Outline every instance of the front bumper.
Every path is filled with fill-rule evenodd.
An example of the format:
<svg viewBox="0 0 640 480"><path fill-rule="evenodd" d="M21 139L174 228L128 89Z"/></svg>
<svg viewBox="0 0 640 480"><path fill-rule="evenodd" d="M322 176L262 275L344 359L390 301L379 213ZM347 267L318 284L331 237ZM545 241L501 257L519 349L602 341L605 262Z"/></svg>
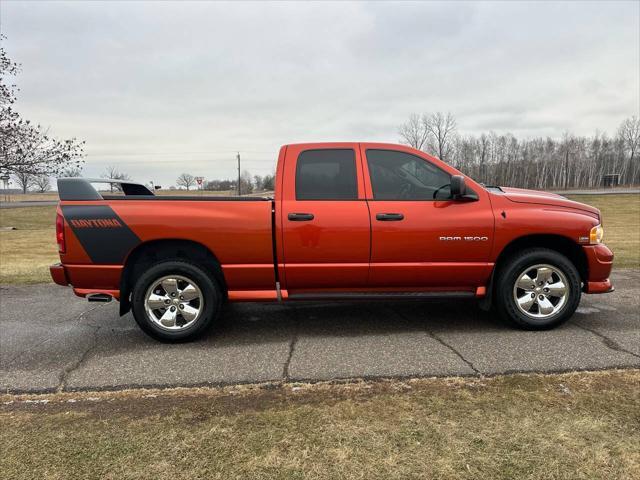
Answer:
<svg viewBox="0 0 640 480"><path fill-rule="evenodd" d="M612 269L614 256L613 252L604 244L584 246L583 247L587 260L588 266L588 280L584 286L585 293L594 294L611 292L614 290L609 277Z"/></svg>

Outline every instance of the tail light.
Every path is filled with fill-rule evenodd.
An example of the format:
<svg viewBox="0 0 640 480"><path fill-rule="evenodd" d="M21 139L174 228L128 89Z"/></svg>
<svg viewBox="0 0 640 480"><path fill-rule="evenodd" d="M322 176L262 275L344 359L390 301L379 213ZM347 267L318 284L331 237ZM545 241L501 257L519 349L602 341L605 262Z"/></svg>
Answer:
<svg viewBox="0 0 640 480"><path fill-rule="evenodd" d="M56 217L56 239L58 246L59 253L65 253L66 249L65 237L64 226L64 218L59 210Z"/></svg>

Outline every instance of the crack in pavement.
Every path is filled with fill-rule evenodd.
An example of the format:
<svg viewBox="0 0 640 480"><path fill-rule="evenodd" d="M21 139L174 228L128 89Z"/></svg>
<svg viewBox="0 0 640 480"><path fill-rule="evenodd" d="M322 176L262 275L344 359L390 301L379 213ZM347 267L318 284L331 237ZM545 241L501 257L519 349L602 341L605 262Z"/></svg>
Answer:
<svg viewBox="0 0 640 480"><path fill-rule="evenodd" d="M603 344L608 348L615 351L628 354L640 359L640 355L626 349L620 345L614 340L603 334L593 329L584 326L575 321L570 322L579 328L580 328L591 333L600 338Z"/></svg>
<svg viewBox="0 0 640 480"><path fill-rule="evenodd" d="M11 365L22 356L27 354L35 349L52 340L64 334L66 332L60 332L49 336L44 339L31 347L16 354L12 359L8 361L7 366ZM103 306L104 305L97 305L82 312L75 317L72 317L70 320L75 324L79 323L83 320L85 316Z"/></svg>
<svg viewBox="0 0 640 480"><path fill-rule="evenodd" d="M290 364L293 356L298 339L299 335L299 327L300 323L299 321L298 312L295 307L292 307L294 314L294 331L289 344L289 350L288 355L285 361L283 366L282 381L286 383L290 380L289 371Z"/></svg>
<svg viewBox="0 0 640 480"><path fill-rule="evenodd" d="M68 376L73 372L82 366L89 356L89 355L97 346L99 342L98 339L98 332L103 326L87 325L94 328L93 337L91 342L77 361L66 366L59 375L59 382L56 388L56 393L64 392Z"/></svg>
<svg viewBox="0 0 640 480"><path fill-rule="evenodd" d="M425 332L435 340L444 346L449 349L463 361L467 366L473 370L478 377L483 377L483 374L474 366L472 362L468 360L454 347L443 340L438 336L434 332L427 328L425 328Z"/></svg>
<svg viewBox="0 0 640 480"><path fill-rule="evenodd" d="M475 367L472 362L468 360L455 348L451 345L446 342L437 335L431 330L425 326L424 329L425 333L442 345L454 353L458 357L474 372L477 377L483 377L482 372ZM389 307L385 307L389 310L394 314L406 321L410 322L411 320L403 314L394 310Z"/></svg>

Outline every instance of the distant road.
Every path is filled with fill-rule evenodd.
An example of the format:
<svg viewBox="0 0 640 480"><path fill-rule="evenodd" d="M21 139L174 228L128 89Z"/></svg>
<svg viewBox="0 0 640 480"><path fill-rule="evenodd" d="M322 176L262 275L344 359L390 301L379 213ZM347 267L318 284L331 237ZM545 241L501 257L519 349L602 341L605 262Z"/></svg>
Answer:
<svg viewBox="0 0 640 480"><path fill-rule="evenodd" d="M612 189L590 190L575 190L553 191L553 193L564 195L601 195L624 194L640 194L640 188L621 188L619 189Z"/></svg>

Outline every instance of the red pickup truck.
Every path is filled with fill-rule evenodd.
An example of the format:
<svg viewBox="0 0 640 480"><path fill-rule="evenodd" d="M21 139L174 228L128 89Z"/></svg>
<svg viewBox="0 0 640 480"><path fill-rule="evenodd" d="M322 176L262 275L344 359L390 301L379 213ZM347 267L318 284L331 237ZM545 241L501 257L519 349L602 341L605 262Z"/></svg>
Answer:
<svg viewBox="0 0 640 480"><path fill-rule="evenodd" d="M375 143L314 143L283 146L279 152L274 198L157 196L141 184L115 180L125 195L102 195L88 178L58 179L60 200L55 228L62 263L51 266L51 276L59 285L72 285L75 293L92 301L120 300L120 314L133 310L134 319L146 333L162 341L183 341L201 335L216 319L224 301L383 300L470 297L480 299L482 307L492 307L520 327L537 330L551 328L570 318L577 307L582 293L603 293L613 291L609 278L614 254L603 243L600 210L555 194L479 184L438 159L406 146Z"/></svg>

